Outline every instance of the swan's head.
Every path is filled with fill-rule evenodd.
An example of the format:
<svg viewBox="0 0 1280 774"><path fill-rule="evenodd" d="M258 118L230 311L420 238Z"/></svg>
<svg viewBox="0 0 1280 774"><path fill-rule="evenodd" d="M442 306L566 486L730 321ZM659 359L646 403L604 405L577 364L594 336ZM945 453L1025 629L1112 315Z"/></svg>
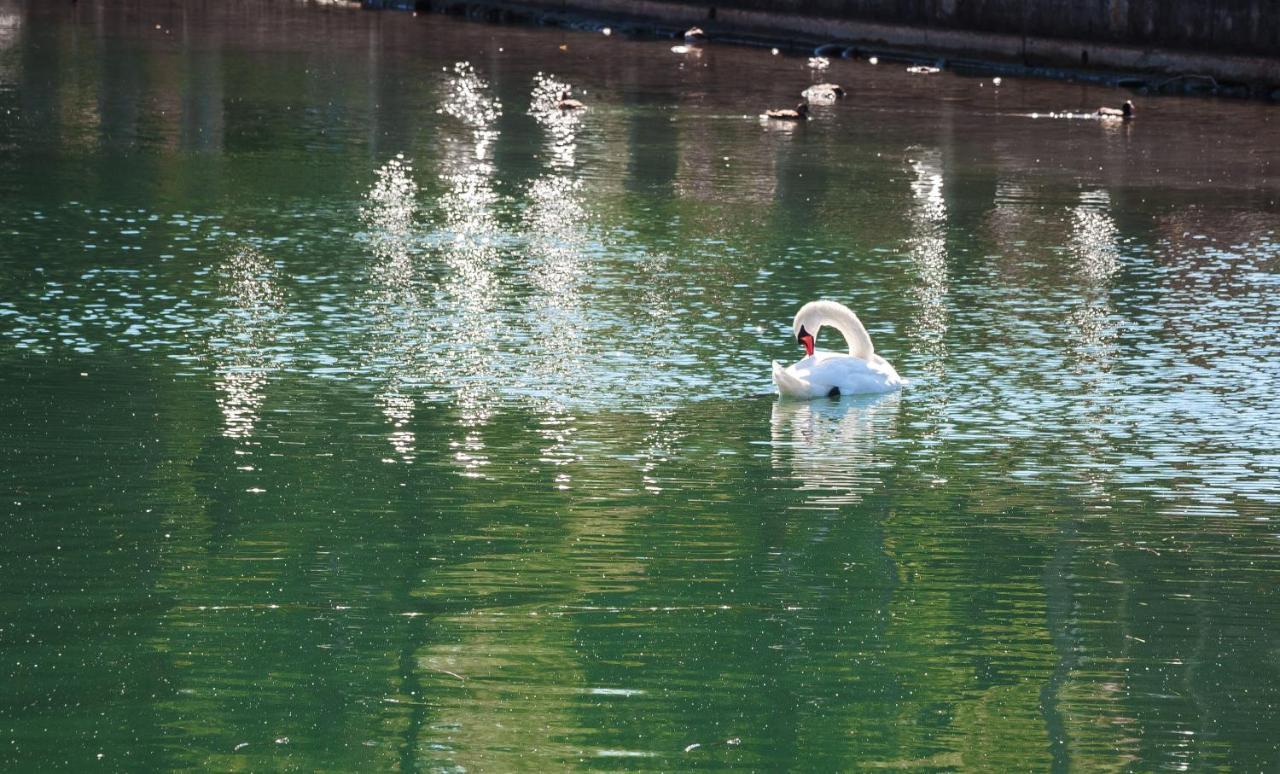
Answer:
<svg viewBox="0 0 1280 774"><path fill-rule="evenodd" d="M813 334L809 333L803 323L799 328L796 334L797 343L804 347L806 352L806 356L813 356L815 349L815 339Z"/></svg>
<svg viewBox="0 0 1280 774"><path fill-rule="evenodd" d="M1132 102L1127 99L1121 108L1123 117L1128 118L1133 116L1135 108Z"/></svg>
<svg viewBox="0 0 1280 774"><path fill-rule="evenodd" d="M797 313L793 321L793 330L797 343L804 347L808 356L813 356L815 349L816 339L824 326L831 326L840 331L849 346L850 355L864 359L870 359L874 353L874 348L869 337L857 316L844 305L826 299L807 303Z"/></svg>

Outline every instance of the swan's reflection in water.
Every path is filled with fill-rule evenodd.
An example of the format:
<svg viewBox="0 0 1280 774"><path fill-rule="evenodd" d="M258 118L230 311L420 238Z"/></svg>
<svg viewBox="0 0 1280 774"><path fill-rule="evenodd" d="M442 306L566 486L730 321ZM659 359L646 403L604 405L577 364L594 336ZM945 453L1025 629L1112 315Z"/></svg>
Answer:
<svg viewBox="0 0 1280 774"><path fill-rule="evenodd" d="M240 441L242 453L248 453L247 446L255 445L251 439L260 416L269 374L275 368L273 352L277 322L283 312L283 296L273 280L273 264L250 244L240 246L220 267L220 291L227 306L215 320L209 345L215 364L217 403L223 417L223 436Z"/></svg>
<svg viewBox="0 0 1280 774"><path fill-rule="evenodd" d="M440 290L450 313L444 323L446 340L462 346L464 354L454 355L447 347L438 353L433 378L440 383L454 385L462 436L449 442L464 477L481 477L488 462L482 429L490 420L496 398L494 384L502 354L489 329L500 327L499 237L502 231L495 212L498 197L493 188L494 166L491 149L499 134L494 126L503 111L500 103L469 63L459 62L446 80L442 111L462 123L464 133L441 135L441 178L447 187L439 202L443 236L440 253L444 271Z"/></svg>
<svg viewBox="0 0 1280 774"><path fill-rule="evenodd" d="M376 399L391 427L388 440L400 461L411 464L416 456L416 437L410 428L416 404L403 390L405 380L412 378L421 346L420 338L425 315L415 274L414 247L418 187L412 178L412 166L399 155L380 168L361 215L369 233L374 262L370 273L372 292L370 303L376 322L376 335L371 346L374 364L388 375Z"/></svg>
<svg viewBox="0 0 1280 774"><path fill-rule="evenodd" d="M771 417L772 461L773 467L796 480L805 496L802 508L830 510L861 501L867 493L881 486L880 469L885 463L878 449L879 440L892 435L899 410L899 393L874 396L847 396L835 401L823 399L808 401L778 401L773 404Z"/></svg>

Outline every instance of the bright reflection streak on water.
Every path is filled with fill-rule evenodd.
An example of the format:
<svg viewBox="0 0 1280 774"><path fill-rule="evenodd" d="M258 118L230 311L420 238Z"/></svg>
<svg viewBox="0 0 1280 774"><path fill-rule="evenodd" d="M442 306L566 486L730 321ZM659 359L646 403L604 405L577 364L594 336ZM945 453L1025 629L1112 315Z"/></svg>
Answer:
<svg viewBox="0 0 1280 774"><path fill-rule="evenodd" d="M442 290L454 309L446 328L450 352L437 354L436 382L457 385L456 399L460 409L462 438L450 442L463 475L477 478L488 463L484 450L483 429L497 399L495 382L508 376L502 371L504 344L499 337L505 332L499 312L499 294L503 291L496 272L502 258L498 244L503 235L496 216L497 195L493 188L494 167L491 148L498 135L494 124L503 112L500 102L490 94L489 86L467 62L455 64L443 101L445 112L463 125L460 135L444 134L442 175L447 187L439 202L445 234L440 249L446 267Z"/></svg>
<svg viewBox="0 0 1280 774"><path fill-rule="evenodd" d="M1119 261L1116 242L1119 232L1108 211L1111 203L1109 194L1104 190L1081 193L1081 203L1073 209L1072 220L1071 245L1078 269L1088 284L1096 285L1105 284L1117 270Z"/></svg>
<svg viewBox="0 0 1280 774"><path fill-rule="evenodd" d="M409 427L416 407L413 398L404 392L404 382L415 377L422 345L419 339L424 333L422 325L426 320L421 299L422 288L417 276L416 258L420 253L415 244L418 187L411 177L413 169L400 155L378 170L377 179L368 194L362 218L369 231L374 263L370 275L373 296L370 301L377 324L371 347L375 362L388 373L378 395L378 401L391 428L388 440L402 462L412 463L416 455L415 436Z"/></svg>
<svg viewBox="0 0 1280 774"><path fill-rule="evenodd" d="M249 445L264 401L270 373L275 370L276 328L285 301L272 278L273 267L267 258L246 244L229 257L220 268L222 298L227 304L220 323L214 325L215 333L208 345L215 364L217 399L224 421L224 435Z"/></svg>
<svg viewBox="0 0 1280 774"><path fill-rule="evenodd" d="M530 342L538 354L529 373L535 380L524 388L536 396L542 414L540 432L547 442L539 459L556 467L555 484L558 489L569 490L572 479L569 465L581 459L575 450L576 418L559 400L558 394L580 394L605 386L592 383L597 370L584 367L584 361L593 357L595 348L589 319L584 308L584 284L588 268L583 251L586 214L580 198L581 182L574 174L577 135L581 121L577 110L560 110L557 101L571 90L569 85L541 72L534 79L529 111L544 132L543 149L549 160L548 169L529 184L523 222L528 235L527 277L534 294L530 300L534 324Z"/></svg>
<svg viewBox="0 0 1280 774"><path fill-rule="evenodd" d="M935 149L914 148L909 150L915 157L910 162L913 177L911 188L915 206L912 212L913 234L910 243L910 252L919 280L916 292L919 312L912 326L913 334L920 339L921 349L933 356L932 370L940 370L946 358L945 341L947 330L947 277L946 226L947 212L943 192L941 153Z"/></svg>

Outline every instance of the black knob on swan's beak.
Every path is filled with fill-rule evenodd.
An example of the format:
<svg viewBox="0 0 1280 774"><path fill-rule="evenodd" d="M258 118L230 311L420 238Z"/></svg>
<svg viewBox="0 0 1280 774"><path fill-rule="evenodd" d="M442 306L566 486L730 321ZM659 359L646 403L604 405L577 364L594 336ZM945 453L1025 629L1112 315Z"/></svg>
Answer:
<svg viewBox="0 0 1280 774"><path fill-rule="evenodd" d="M806 351L806 356L812 356L814 352L814 337L810 335L802 324L797 334L797 343L804 347Z"/></svg>

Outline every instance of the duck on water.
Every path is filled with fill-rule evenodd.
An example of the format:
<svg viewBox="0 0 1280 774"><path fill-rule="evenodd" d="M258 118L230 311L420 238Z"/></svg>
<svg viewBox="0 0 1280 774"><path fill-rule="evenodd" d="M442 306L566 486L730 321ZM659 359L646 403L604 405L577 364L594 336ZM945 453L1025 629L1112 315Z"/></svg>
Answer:
<svg viewBox="0 0 1280 774"><path fill-rule="evenodd" d="M556 104L557 108L562 111L573 111L585 109L586 105L578 100L570 98L570 92L566 90L562 93L561 97Z"/></svg>
<svg viewBox="0 0 1280 774"><path fill-rule="evenodd" d="M846 92L840 85L833 83L819 83L809 87L802 92L802 96L806 101L810 102L827 104L845 96Z"/></svg>
<svg viewBox="0 0 1280 774"><path fill-rule="evenodd" d="M771 109L766 111L765 115L769 120L786 121L804 121L808 120L809 106L807 100L797 104L796 108L792 109Z"/></svg>
<svg viewBox="0 0 1280 774"><path fill-rule="evenodd" d="M1126 100L1120 108L1102 107L1097 110L1095 114L1098 118L1111 119L1129 120L1134 117L1135 109L1132 101Z"/></svg>

